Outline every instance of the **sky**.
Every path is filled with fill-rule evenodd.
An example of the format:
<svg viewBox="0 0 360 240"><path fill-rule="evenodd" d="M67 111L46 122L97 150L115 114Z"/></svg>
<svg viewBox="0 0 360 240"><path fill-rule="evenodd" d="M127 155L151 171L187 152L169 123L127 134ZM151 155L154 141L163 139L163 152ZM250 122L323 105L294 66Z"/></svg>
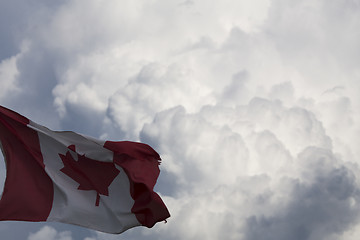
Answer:
<svg viewBox="0 0 360 240"><path fill-rule="evenodd" d="M141 141L152 146L162 157L161 171L156 188L172 214L167 223L158 223L151 229L136 227L120 235L105 234L79 227L58 223L0 222L0 239L55 240L138 240L142 239L193 240L203 239L212 240L289 240L357 240L360 233L360 55L360 0L154 0L0 0L0 105L8 107L53 130L71 130L101 139ZM1 189L5 178L5 165L1 155L0 171Z"/></svg>

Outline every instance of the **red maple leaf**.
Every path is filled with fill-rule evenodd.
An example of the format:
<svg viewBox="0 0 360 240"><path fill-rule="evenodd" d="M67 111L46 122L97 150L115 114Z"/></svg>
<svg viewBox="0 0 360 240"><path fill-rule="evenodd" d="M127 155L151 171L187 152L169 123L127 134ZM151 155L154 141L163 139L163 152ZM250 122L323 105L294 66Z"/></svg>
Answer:
<svg viewBox="0 0 360 240"><path fill-rule="evenodd" d="M78 188L80 190L95 190L97 194L95 206L99 206L100 194L107 196L109 195L108 188L114 179L120 172L115 166L113 162L103 162L88 158L84 155L77 154L78 158L78 162L74 159L69 151L67 151L66 155L60 154L59 155L62 160L64 167L60 170L68 176L80 184ZM75 145L71 145L67 148L75 152Z"/></svg>

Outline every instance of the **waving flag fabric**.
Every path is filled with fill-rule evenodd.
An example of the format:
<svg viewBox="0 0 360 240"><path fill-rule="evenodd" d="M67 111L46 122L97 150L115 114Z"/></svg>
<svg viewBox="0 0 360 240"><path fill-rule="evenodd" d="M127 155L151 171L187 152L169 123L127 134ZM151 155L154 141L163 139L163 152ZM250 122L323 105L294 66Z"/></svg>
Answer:
<svg viewBox="0 0 360 240"><path fill-rule="evenodd" d="M78 225L104 232L113 233L120 233L132 227L141 225L151 227L157 222L165 220L170 216L168 210L159 196L153 189L158 177L160 157L150 146L140 143L124 141L102 141L68 131L53 131L43 126L37 124L15 112L0 106L0 145L5 159L7 172L4 189L0 202L0 220L39 221L55 221Z"/></svg>

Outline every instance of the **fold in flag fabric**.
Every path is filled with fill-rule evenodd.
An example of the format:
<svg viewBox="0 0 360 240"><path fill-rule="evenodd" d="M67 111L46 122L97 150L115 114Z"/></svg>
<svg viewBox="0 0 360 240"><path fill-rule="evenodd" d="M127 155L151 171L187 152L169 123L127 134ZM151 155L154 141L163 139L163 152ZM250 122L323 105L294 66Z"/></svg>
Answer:
<svg viewBox="0 0 360 240"><path fill-rule="evenodd" d="M167 219L170 215L165 205L157 193L153 189L159 174L160 155L149 146L141 143L125 141L103 141L69 131L53 131L32 121L9 109L0 106L0 141L6 165L6 178L3 192L0 202L0 220L33 221L53 221L73 224L108 233L120 233L130 228L142 225L150 228L156 223Z"/></svg>

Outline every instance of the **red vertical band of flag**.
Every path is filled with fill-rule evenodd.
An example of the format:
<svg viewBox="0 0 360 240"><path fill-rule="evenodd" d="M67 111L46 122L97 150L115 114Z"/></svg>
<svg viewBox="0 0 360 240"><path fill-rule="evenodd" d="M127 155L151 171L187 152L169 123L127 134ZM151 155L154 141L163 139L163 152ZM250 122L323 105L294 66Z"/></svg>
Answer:
<svg viewBox="0 0 360 240"><path fill-rule="evenodd" d="M152 227L157 222L165 220L170 217L170 215L165 205L159 196L153 190L157 179L160 172L158 167L160 159L159 154L146 144L125 141L119 142L106 141L104 147L114 152L114 163L117 164L123 168L128 176L130 183L130 187L131 195L135 202L131 210L135 215L141 224L148 227Z"/></svg>
<svg viewBox="0 0 360 240"><path fill-rule="evenodd" d="M46 221L52 206L53 194L53 187L52 182L44 170L44 165L37 132L27 127L28 119L10 110L0 106L0 138L4 156L6 161L7 177L5 182L3 194L0 203L0 220L13 220L36 221Z"/></svg>

